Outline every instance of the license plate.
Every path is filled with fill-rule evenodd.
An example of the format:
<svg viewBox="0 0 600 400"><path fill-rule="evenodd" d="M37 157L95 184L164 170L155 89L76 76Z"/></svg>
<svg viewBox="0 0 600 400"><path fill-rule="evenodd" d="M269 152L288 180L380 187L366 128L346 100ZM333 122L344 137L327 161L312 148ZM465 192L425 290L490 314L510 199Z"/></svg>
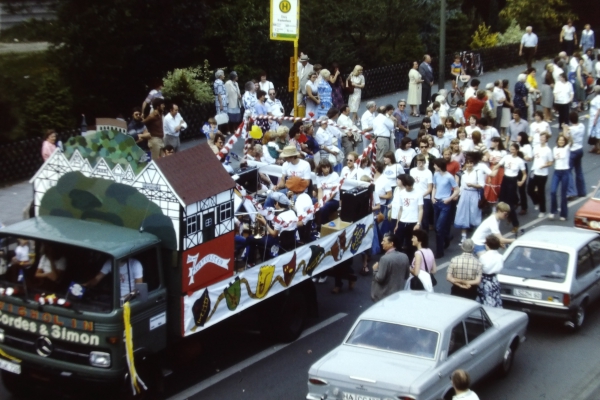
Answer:
<svg viewBox="0 0 600 400"><path fill-rule="evenodd" d="M516 296L530 299L541 300L542 296L541 292L528 290L518 289L514 289L512 293Z"/></svg>
<svg viewBox="0 0 600 400"><path fill-rule="evenodd" d="M0 369L16 374L21 374L21 365L7 361L0 359Z"/></svg>
<svg viewBox="0 0 600 400"><path fill-rule="evenodd" d="M359 394L349 393L345 393L344 391L342 399L345 400L380 400L380 398L376 397L367 396Z"/></svg>

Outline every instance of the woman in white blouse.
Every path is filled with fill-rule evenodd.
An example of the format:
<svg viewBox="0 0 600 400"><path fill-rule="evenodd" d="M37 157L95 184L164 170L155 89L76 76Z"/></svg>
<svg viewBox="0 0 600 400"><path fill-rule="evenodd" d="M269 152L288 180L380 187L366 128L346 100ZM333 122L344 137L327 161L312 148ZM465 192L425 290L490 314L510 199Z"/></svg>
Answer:
<svg viewBox="0 0 600 400"><path fill-rule="evenodd" d="M469 125L465 127L465 131L468 139L472 139L472 133L475 131L480 131L480 129L477 125L477 117L473 115L469 117Z"/></svg>
<svg viewBox="0 0 600 400"><path fill-rule="evenodd" d="M561 187L561 201L560 220L565 221L568 214L567 199L567 195L569 180L570 139L563 134L558 135L556 142L556 146L553 150L554 166L555 166L554 173L552 177L551 188L551 212L549 216L550 219L554 219L555 215L558 211L557 196L556 196L559 184Z"/></svg>
<svg viewBox="0 0 600 400"><path fill-rule="evenodd" d="M555 82L555 85L553 91L555 104L559 114L559 126L562 126L562 124L568 124L569 122L568 118L569 114L569 106L573 100L574 92L572 84L568 81L565 73L564 72L559 75L559 80Z"/></svg>
<svg viewBox="0 0 600 400"><path fill-rule="evenodd" d="M317 213L316 222L320 225L329 222L330 220L329 216L339 208L339 188L330 200L329 197L334 188L338 186L340 181L339 175L335 172L333 170L331 163L325 158L320 161L316 171L317 175L318 198L321 202L325 196L329 200L325 201Z"/></svg>
<svg viewBox="0 0 600 400"><path fill-rule="evenodd" d="M462 152L464 153L472 151L474 148L474 144L472 140L467 138L467 135L465 129L466 128L460 127L458 128L457 129L457 134L459 141L459 145Z"/></svg>
<svg viewBox="0 0 600 400"><path fill-rule="evenodd" d="M267 93L269 92L269 89L274 89L274 87L273 83L267 80L267 75L265 71L261 71L260 75L259 88Z"/></svg>
<svg viewBox="0 0 600 400"><path fill-rule="evenodd" d="M499 201L504 202L510 206L509 219L513 226L512 233L517 233L519 229L519 223L516 211L518 200L518 188L524 185L527 177L525 163L523 159L519 156L520 146L514 142L509 148L510 154L504 156L494 168L492 175L493 177L497 172L500 167L504 166L504 175L500 189ZM519 172L521 172L521 179L519 179Z"/></svg>
<svg viewBox="0 0 600 400"><path fill-rule="evenodd" d="M404 174L404 170L403 166L398 164L395 157L394 152L389 151L384 154L383 162L384 161L385 168L382 174L387 177L392 188L396 187L397 181L397 176L403 174Z"/></svg>
<svg viewBox="0 0 600 400"><path fill-rule="evenodd" d="M348 78L346 82L347 87L351 86L354 88L353 93L349 96L348 105L350 109L350 117L354 124L358 125L358 117L357 113L361 100L362 89L364 89L365 85L365 79L363 75L363 67L357 64L354 69Z"/></svg>
<svg viewBox="0 0 600 400"><path fill-rule="evenodd" d="M478 257L482 265L482 276L480 284L478 288L478 295L476 300L480 303L487 306L502 308L501 289L497 276L503 268L503 257L498 251L501 245L498 237L492 234L486 237L485 241L486 251Z"/></svg>
<svg viewBox="0 0 600 400"><path fill-rule="evenodd" d="M408 173L413 159L416 155L416 151L412 147L412 140L408 137L402 138L400 148L396 150L395 154L396 161L403 167L404 173Z"/></svg>
<svg viewBox="0 0 600 400"><path fill-rule="evenodd" d="M482 194L481 191L485 184L485 174L479 171L474 168L474 158L467 156L465 162L464 172L461 178L460 191L460 197L458 201L454 224L455 228L460 229L462 237L460 244L466 239L467 234L467 230L480 225L482 218L482 213L478 206L479 199Z"/></svg>

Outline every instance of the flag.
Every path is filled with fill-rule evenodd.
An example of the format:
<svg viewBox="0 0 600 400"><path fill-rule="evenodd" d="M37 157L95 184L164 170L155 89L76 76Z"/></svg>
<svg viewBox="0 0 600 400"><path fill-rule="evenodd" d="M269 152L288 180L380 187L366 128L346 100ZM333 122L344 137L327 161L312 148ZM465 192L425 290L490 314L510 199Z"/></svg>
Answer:
<svg viewBox="0 0 600 400"><path fill-rule="evenodd" d="M73 282L72 281L69 287L69 293L73 296L77 298L82 298L84 294L86 289L81 285L77 283Z"/></svg>

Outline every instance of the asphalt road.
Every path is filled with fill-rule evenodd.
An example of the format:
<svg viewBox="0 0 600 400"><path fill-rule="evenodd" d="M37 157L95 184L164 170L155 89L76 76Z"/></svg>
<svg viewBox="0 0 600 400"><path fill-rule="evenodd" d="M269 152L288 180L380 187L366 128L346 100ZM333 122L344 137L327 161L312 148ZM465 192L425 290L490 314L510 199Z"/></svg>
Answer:
<svg viewBox="0 0 600 400"><path fill-rule="evenodd" d="M205 344L206 353L168 378L164 399L304 399L307 391L307 372L310 365L338 345L360 313L370 306L370 277L361 277L354 291L350 293L346 287L340 295L332 295L333 279L324 284L317 285L319 304L319 317L309 321L302 337L291 344L277 344L262 336L259 332L247 330L241 324L214 329L214 343ZM580 332L573 334L556 322L536 319L530 321L527 340L518 351L512 373L505 380L489 377L474 387L480 398L492 400L513 399L599 399L600 365L597 361L600 355L598 343L600 332L598 304L590 308L585 325ZM21 208L31 197L31 190L27 183L0 190L0 220L11 222L20 219ZM567 222L540 220L531 206L529 214L520 218L522 227L528 229L541 224L555 224L559 235L561 226L572 226L574 213L583 201L577 200L569 204L569 218ZM600 179L600 156L585 153L583 161L587 189L590 193ZM455 231L455 238L444 259L438 261L438 265L444 269L451 257L461 253L458 247L459 233ZM444 280L445 270L440 269L436 292L449 293L449 284ZM0 399L14 400L4 388L0 386ZM507 76L514 82L517 67ZM484 82L498 78L487 73ZM506 223L502 227L503 233L511 230ZM360 260L356 258L354 267L358 272Z"/></svg>

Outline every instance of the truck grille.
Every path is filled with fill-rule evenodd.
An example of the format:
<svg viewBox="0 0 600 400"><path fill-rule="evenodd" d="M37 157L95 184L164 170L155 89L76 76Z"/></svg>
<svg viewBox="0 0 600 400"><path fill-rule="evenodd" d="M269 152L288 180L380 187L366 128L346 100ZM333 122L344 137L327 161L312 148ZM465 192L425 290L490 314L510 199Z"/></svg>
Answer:
<svg viewBox="0 0 600 400"><path fill-rule="evenodd" d="M87 346L72 344L67 344L53 340L54 349L47 358L83 365L89 365L89 358L90 350L85 347ZM4 345L30 353L38 355L36 348L36 340L40 337L37 335L31 334L9 329L5 329L5 336Z"/></svg>

